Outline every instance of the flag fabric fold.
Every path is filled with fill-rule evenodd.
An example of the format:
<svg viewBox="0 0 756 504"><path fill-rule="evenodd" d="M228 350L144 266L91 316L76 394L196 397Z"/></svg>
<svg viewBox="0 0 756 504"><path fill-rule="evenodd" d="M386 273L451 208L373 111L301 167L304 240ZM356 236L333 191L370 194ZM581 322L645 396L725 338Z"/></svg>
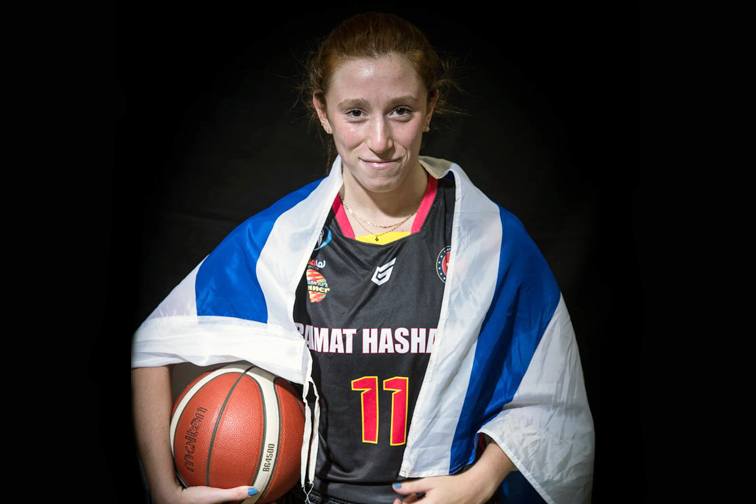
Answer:
<svg viewBox="0 0 756 504"><path fill-rule="evenodd" d="M453 171L456 189L451 249L445 288L434 345L412 417L399 475L410 478L455 474L475 463L479 438L484 432L507 454L516 467L497 491L510 502L590 503L593 477L594 431L576 338L564 299L547 262L519 219L476 187L458 164L439 158L420 156L420 165L437 179ZM135 331L132 349L132 367L148 367L187 362L202 366L244 360L302 386L305 405L310 387L319 396L312 378L312 357L305 341L292 320L296 289L335 198L343 183L341 156L336 157L328 175L293 191L238 225L180 281ZM319 405L316 399L314 412L307 407L302 452L301 485L313 480L318 446L318 433Z"/></svg>

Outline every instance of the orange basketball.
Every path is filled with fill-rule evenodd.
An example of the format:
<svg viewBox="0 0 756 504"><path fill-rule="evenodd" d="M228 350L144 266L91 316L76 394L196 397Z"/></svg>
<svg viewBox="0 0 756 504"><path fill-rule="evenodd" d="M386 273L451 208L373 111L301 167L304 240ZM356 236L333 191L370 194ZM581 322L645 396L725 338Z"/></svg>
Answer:
<svg viewBox="0 0 756 504"><path fill-rule="evenodd" d="M250 364L234 363L202 374L192 381L177 398L172 408L170 430L170 440L177 474L184 487L201 485L222 488L250 485L258 489L257 494L244 500L245 504L272 502L283 495L295 485L299 479L302 441L304 429L304 404L290 382L263 369Z"/></svg>

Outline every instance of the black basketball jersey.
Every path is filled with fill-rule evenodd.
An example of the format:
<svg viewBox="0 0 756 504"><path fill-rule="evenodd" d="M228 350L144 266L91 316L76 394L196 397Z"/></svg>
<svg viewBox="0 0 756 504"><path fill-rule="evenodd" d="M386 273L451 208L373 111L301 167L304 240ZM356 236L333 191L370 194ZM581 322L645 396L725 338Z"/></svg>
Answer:
<svg viewBox="0 0 756 504"><path fill-rule="evenodd" d="M400 479L398 474L414 408L432 350L440 313L450 249L455 195L454 176L450 171L443 179L436 179L429 175L426 193L410 234L385 244L366 242L356 239L337 195L297 290L293 319L306 341L313 358L312 377L320 395L319 442L314 487L322 494L360 503L391 502L398 495L390 485Z"/></svg>

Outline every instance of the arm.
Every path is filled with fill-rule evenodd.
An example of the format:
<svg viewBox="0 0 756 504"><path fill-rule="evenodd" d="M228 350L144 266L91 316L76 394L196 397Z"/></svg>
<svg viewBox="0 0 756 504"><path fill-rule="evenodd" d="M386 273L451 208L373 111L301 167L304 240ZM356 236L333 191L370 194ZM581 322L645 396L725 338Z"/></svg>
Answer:
<svg viewBox="0 0 756 504"><path fill-rule="evenodd" d="M149 492L155 504L190 503L212 504L233 501L238 502L256 493L256 489L247 485L228 488L219 488L204 486L183 487L176 476L174 463L169 440L170 417L172 405L171 386L171 370L173 365L152 367L132 368L132 382L137 445L146 475Z"/></svg>
<svg viewBox="0 0 756 504"><path fill-rule="evenodd" d="M474 464L462 472L454 475L425 477L420 479L400 482L394 484L394 489L399 495L392 504L415 503L420 495L423 502L433 503L450 502L469 504L483 504L489 501L508 474L517 469L503 450L484 433L482 433L487 444L482 454Z"/></svg>
<svg viewBox="0 0 756 504"><path fill-rule="evenodd" d="M502 449L486 434L482 433L486 443L485 449L478 460L466 471L462 474L466 476L475 487L483 489L487 500L493 496L498 488L509 473L516 470L516 468L510 459Z"/></svg>
<svg viewBox="0 0 756 504"><path fill-rule="evenodd" d="M137 445L145 471L151 496L158 502L164 502L177 493L180 484L175 476L172 456L169 443L169 433L170 413L172 405L170 378L171 367L167 366L132 368L132 384L134 415Z"/></svg>

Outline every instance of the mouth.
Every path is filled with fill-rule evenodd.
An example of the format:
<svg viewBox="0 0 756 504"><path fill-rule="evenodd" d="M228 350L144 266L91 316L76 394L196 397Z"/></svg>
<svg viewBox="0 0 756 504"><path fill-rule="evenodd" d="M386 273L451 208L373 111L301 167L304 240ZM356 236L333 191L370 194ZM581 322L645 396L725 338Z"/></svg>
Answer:
<svg viewBox="0 0 756 504"><path fill-rule="evenodd" d="M394 160L382 161L369 160L361 159L361 160L365 165L376 169L380 169L389 167L393 165L399 161L399 159Z"/></svg>

